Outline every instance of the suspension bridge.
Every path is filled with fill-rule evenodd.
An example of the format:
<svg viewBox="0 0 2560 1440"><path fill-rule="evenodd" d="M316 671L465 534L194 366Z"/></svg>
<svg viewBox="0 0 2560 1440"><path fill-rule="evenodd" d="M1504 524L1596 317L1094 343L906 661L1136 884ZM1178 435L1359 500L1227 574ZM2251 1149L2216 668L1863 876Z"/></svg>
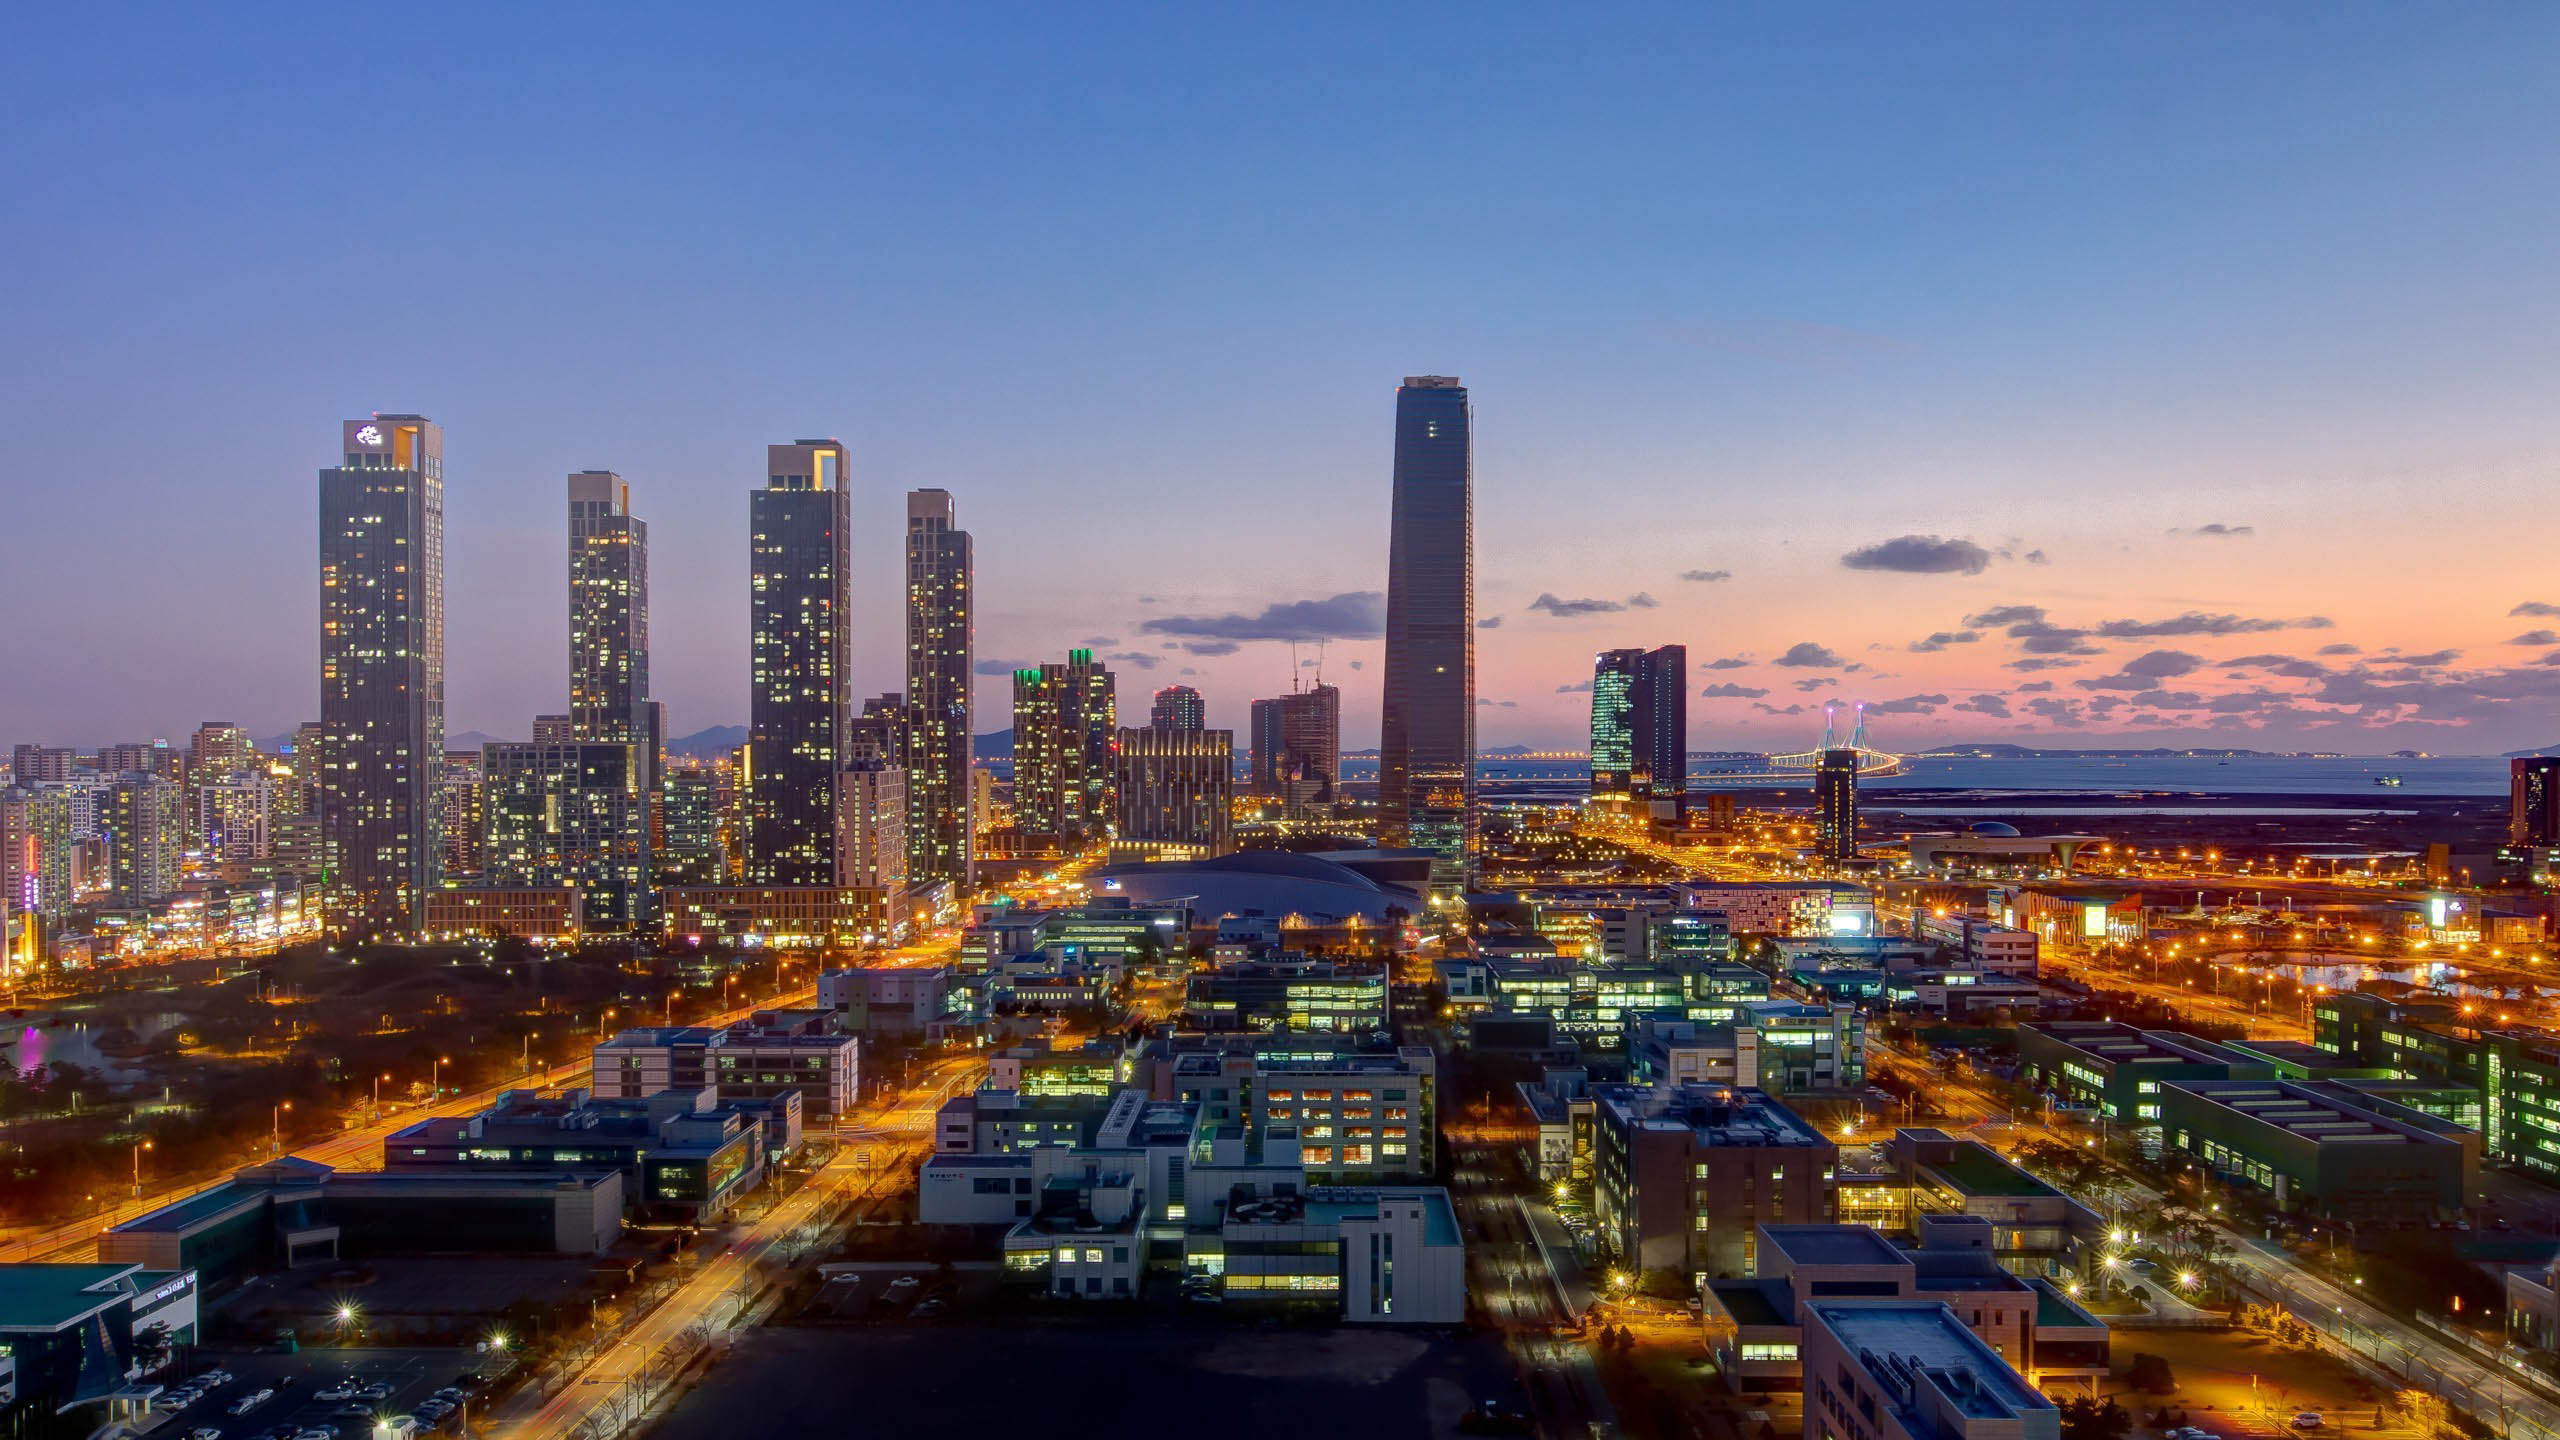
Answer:
<svg viewBox="0 0 2560 1440"><path fill-rule="evenodd" d="M1864 701L1853 705L1853 728L1845 743L1840 740L1837 727L1839 702L1825 704L1825 728L1819 746L1802 751L1708 761L1704 768L1692 763L1690 779L1718 785L1740 785L1797 780L1815 774L1827 752L1845 749L1857 753L1857 773L1862 779L1897 774L1906 757L1876 749L1867 744Z"/></svg>

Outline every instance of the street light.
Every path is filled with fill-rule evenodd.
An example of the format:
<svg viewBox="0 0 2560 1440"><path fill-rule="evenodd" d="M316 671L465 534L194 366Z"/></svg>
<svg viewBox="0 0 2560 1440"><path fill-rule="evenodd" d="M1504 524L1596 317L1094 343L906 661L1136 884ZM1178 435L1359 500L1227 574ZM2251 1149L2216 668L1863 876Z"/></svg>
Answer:
<svg viewBox="0 0 2560 1440"><path fill-rule="evenodd" d="M431 1100L441 1096L441 1067L450 1061L449 1057L437 1056L433 1062L431 1070Z"/></svg>
<svg viewBox="0 0 2560 1440"><path fill-rule="evenodd" d="M133 1195L137 1200L142 1195L141 1186L140 1165L142 1151L153 1148L153 1141L146 1137L135 1144L133 1155Z"/></svg>
<svg viewBox="0 0 2560 1440"><path fill-rule="evenodd" d="M390 1078L387 1072L376 1075L372 1082L372 1096L371 1105L372 1119L378 1122L381 1117L381 1113L379 1089L383 1080Z"/></svg>
<svg viewBox="0 0 2560 1440"><path fill-rule="evenodd" d="M271 1110L271 1156L280 1155L280 1116L283 1111L293 1108L291 1100L278 1102Z"/></svg>

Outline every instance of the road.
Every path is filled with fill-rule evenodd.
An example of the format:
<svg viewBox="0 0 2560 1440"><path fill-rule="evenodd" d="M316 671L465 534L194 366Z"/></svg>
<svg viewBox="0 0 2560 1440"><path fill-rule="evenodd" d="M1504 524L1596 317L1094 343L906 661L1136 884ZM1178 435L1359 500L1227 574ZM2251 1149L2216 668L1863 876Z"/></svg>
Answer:
<svg viewBox="0 0 2560 1440"><path fill-rule="evenodd" d="M1615 1427L1615 1416L1593 1354L1582 1337L1556 1334L1556 1326L1567 1318L1530 1231L1526 1200L1516 1199L1508 1170L1514 1147L1479 1137L1451 1141L1454 1169L1448 1182L1467 1242L1470 1296L1502 1335L1544 1435L1585 1440L1597 1423Z"/></svg>
<svg viewBox="0 0 2560 1440"><path fill-rule="evenodd" d="M483 1433L505 1440L551 1440L615 1434L643 1417L697 1341L715 1340L754 1318L752 1304L770 1268L798 1264L824 1251L831 1238L812 1222L845 1198L883 1195L906 1186L917 1160L928 1148L936 1098L974 1080L984 1061L964 1056L940 1062L915 1084L867 1107L856 1123L870 1133L895 1132L906 1141L889 1145L846 1143L789 1198L730 1233L721 1251L652 1312L554 1391L530 1382L488 1416Z"/></svg>
<svg viewBox="0 0 2560 1440"><path fill-rule="evenodd" d="M591 1067L584 1056L562 1064L515 1076L493 1087L447 1097L432 1103L387 1111L380 1119L347 1128L334 1135L293 1146L289 1152L297 1157L348 1170L379 1170L382 1141L396 1132L429 1117L473 1115L488 1108L504 1091L527 1088L552 1089L585 1085ZM222 1181L197 1177L148 1188L141 1198L121 1201L106 1212L16 1237L0 1247L0 1264L45 1261L85 1261L94 1257L96 1237L123 1222L200 1193ZM754 1011L803 1004L814 999L814 987L788 996L766 999L693 1023L723 1025L748 1018ZM255 1163L255 1156L240 1163Z"/></svg>

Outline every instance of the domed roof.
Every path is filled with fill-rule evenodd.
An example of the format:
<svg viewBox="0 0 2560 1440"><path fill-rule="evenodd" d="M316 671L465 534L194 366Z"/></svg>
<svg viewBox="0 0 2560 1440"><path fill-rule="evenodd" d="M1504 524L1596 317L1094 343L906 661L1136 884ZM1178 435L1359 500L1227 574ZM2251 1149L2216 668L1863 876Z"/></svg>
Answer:
<svg viewBox="0 0 2560 1440"><path fill-rule="evenodd" d="M2022 833L2014 826L2003 822L1993 821L1981 821L1968 826L1969 832L1975 835L1994 838L2009 837L2019 837Z"/></svg>

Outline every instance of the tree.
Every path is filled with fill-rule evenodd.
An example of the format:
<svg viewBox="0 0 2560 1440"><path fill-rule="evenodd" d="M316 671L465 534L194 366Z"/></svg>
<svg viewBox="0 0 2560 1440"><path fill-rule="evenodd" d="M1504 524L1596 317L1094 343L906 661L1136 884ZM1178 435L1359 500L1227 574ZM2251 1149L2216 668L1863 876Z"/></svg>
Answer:
<svg viewBox="0 0 2560 1440"><path fill-rule="evenodd" d="M2171 1366L2164 1357L2146 1352L2137 1352L2132 1356L2128 1371L2128 1383L2141 1392L2152 1395L2166 1395L2174 1392L2176 1386Z"/></svg>
<svg viewBox="0 0 2560 1440"><path fill-rule="evenodd" d="M169 1327L163 1323L156 1323L134 1333L131 1340L133 1365L140 1371L146 1373L157 1369L169 1360L172 1350L172 1337Z"/></svg>
<svg viewBox="0 0 2560 1440"><path fill-rule="evenodd" d="M2132 1428L2132 1417L2117 1401L2082 1398L2063 1401L2060 1410L2061 1440L2125 1440Z"/></svg>

